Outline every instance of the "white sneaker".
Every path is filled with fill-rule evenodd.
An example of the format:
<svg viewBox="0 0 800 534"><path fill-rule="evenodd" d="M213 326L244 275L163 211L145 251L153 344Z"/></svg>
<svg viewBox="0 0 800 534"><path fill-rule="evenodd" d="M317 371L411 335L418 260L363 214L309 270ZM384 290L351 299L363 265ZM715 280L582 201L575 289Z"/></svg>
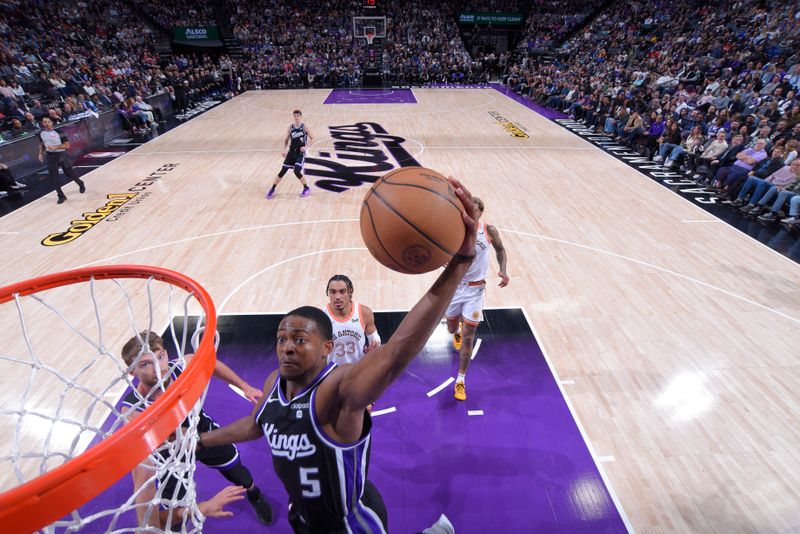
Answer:
<svg viewBox="0 0 800 534"><path fill-rule="evenodd" d="M666 169L670 169L674 166L675 162L674 160L670 160L666 162L663 167Z"/></svg>
<svg viewBox="0 0 800 534"><path fill-rule="evenodd" d="M799 221L796 217L792 216L785 218L780 221L783 224L795 224Z"/></svg>
<svg viewBox="0 0 800 534"><path fill-rule="evenodd" d="M660 162L664 161L664 157L660 155L657 155L653 158L654 162Z"/></svg>
<svg viewBox="0 0 800 534"><path fill-rule="evenodd" d="M422 534L455 534L455 530L454 527L445 514L441 514L438 520L430 527L424 530Z"/></svg>

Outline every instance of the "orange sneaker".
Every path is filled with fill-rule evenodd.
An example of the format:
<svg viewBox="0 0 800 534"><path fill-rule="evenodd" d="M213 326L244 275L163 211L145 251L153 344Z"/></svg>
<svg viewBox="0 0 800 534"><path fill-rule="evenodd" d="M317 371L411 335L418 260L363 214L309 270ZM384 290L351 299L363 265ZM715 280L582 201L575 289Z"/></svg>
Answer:
<svg viewBox="0 0 800 534"><path fill-rule="evenodd" d="M465 385L463 382L456 382L455 387L455 392L454 396L456 400L462 401L466 400L466 396Z"/></svg>
<svg viewBox="0 0 800 534"><path fill-rule="evenodd" d="M462 346L462 343L461 328L459 324L459 328L456 333L453 334L452 340L452 344L455 351L460 351Z"/></svg>

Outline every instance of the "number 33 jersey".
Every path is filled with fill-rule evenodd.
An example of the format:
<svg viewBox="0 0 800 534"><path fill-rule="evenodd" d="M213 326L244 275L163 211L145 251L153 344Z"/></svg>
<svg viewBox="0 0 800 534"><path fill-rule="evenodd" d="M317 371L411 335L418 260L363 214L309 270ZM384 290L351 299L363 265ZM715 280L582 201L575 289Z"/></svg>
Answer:
<svg viewBox="0 0 800 534"><path fill-rule="evenodd" d="M352 301L350 315L344 318L339 318L334 315L329 303L325 308L325 312L331 318L334 346L328 357L328 362L340 365L356 363L364 356L364 351L366 340L361 304Z"/></svg>
<svg viewBox="0 0 800 534"><path fill-rule="evenodd" d="M256 421L268 441L275 470L290 496L292 506L296 508L312 533L344 532L358 534L366 533L375 534L385 532L376 513L362 502L369 460L371 419L365 410L362 434L356 443L345 444L337 442L326 435L317 423L314 407L317 388L337 366L329 363L310 385L289 401L284 394L285 381L279 378L256 417Z"/></svg>

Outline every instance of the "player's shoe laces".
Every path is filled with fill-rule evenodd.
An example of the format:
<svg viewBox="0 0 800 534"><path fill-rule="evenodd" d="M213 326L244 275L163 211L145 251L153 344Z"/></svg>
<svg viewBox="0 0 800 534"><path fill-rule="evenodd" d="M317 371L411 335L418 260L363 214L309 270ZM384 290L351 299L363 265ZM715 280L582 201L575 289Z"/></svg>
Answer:
<svg viewBox="0 0 800 534"><path fill-rule="evenodd" d="M462 401L466 400L466 396L465 385L463 382L456 382L455 387L455 392L454 396L456 400Z"/></svg>
<svg viewBox="0 0 800 534"><path fill-rule="evenodd" d="M462 346L462 339L460 327L459 326L459 330L453 334L452 341L453 348L457 351L460 351Z"/></svg>
<svg viewBox="0 0 800 534"><path fill-rule="evenodd" d="M256 488L254 491L246 493L248 500L254 509L256 516L261 523L265 525L270 525L273 520L273 513L271 508L267 501L263 497L260 491Z"/></svg>

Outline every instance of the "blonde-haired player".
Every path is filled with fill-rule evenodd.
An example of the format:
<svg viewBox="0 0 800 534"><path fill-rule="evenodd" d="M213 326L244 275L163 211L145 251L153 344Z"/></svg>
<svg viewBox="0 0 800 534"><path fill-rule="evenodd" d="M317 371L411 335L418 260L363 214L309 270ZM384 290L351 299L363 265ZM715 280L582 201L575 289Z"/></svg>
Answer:
<svg viewBox="0 0 800 534"><path fill-rule="evenodd" d="M506 287L510 279L506 273L507 257L499 233L495 227L484 222L479 222L475 250L475 258L459 285L445 313L448 330L453 336L453 346L460 354L459 371L455 386L455 399L466 400L465 375L471 359L476 329L483 317L483 301L489 265L489 245L494 248L499 266L500 287ZM479 217L483 216L484 204L480 198L473 197L473 201Z"/></svg>
<svg viewBox="0 0 800 534"><path fill-rule="evenodd" d="M153 332L144 331L130 338L123 346L121 356L136 384L125 393L120 411L127 420L133 420L162 394L181 373L183 369L176 361L170 361L163 339ZM199 446L195 455L198 461L218 471L230 482L234 484L197 506L203 515L214 517L227 517L233 514L224 510L225 505L246 496L260 522L267 525L272 523L273 516L271 508L256 485L249 470L242 464L238 450L232 445L204 448ZM145 504L156 499L156 484L160 489L160 497L167 501L184 499L186 491L178 475L159 471L154 460L159 456L166 458L170 453L169 447L159 447L132 471L139 527L156 526L165 530L183 521L186 510L180 507L172 512L162 508L155 514L148 514ZM240 377L228 366L217 359L213 375L241 389L248 400L256 404L263 394ZM210 431L220 426L201 408L196 425L198 433ZM190 422L188 417L180 424L186 429ZM185 360L190 361L193 355L187 353ZM167 525L169 519L174 525ZM155 473L157 481L152 481Z"/></svg>

